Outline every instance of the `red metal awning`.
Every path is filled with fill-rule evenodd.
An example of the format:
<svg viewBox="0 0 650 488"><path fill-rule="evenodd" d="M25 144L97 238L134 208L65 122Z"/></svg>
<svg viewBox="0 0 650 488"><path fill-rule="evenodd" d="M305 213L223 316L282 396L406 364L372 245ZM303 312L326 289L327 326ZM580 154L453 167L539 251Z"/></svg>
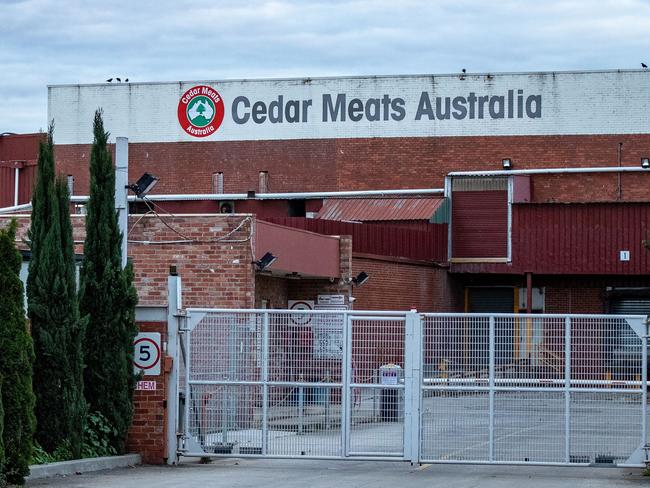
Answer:
<svg viewBox="0 0 650 488"><path fill-rule="evenodd" d="M301 229L297 229L258 220L256 224L255 259L259 260L266 252L270 252L278 258L267 270L282 277L287 273L296 273L303 277L336 278L340 277L340 241L339 237L321 235Z"/></svg>

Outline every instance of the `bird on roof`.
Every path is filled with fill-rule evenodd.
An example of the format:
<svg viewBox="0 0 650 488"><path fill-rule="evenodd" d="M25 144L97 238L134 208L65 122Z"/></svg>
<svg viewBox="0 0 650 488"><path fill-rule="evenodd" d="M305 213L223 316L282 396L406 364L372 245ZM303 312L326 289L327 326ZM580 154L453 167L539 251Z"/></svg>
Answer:
<svg viewBox="0 0 650 488"><path fill-rule="evenodd" d="M646 64L642 62L641 64L642 68L646 69L648 68L648 64L647 66Z"/></svg>
<svg viewBox="0 0 650 488"><path fill-rule="evenodd" d="M121 79L118 77L115 79L119 82L121 82Z"/></svg>
<svg viewBox="0 0 650 488"><path fill-rule="evenodd" d="M129 82L129 78L127 78L123 81L128 82Z"/></svg>
<svg viewBox="0 0 650 488"><path fill-rule="evenodd" d="M106 82L111 83L113 79L114 78L110 78L106 80Z"/></svg>
<svg viewBox="0 0 650 488"><path fill-rule="evenodd" d="M464 74L466 73L466 69L464 67L462 70L463 75Z"/></svg>

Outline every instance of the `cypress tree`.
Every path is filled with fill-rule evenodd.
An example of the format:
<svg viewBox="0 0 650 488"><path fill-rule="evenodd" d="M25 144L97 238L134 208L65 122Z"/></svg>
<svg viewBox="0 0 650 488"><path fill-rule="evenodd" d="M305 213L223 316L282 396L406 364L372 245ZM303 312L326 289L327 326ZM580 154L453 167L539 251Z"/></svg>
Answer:
<svg viewBox="0 0 650 488"><path fill-rule="evenodd" d="M47 142L41 143L38 166L38 177L32 200L33 207L31 228L29 233L32 256L30 262L27 286L29 315L31 322L35 353L34 376L37 427L35 437L44 450L51 453L58 449L66 450L72 458L81 458L85 412L85 401L83 397L83 359L82 354L83 324L79 316L74 255L69 208L69 197L66 183L61 179L55 181L52 129L50 125Z"/></svg>
<svg viewBox="0 0 650 488"><path fill-rule="evenodd" d="M90 159L90 199L87 206L86 225L86 235L80 285L80 308L82 315L88 318L84 347L86 366L84 373L85 391L90 411L102 413L114 429L110 439L111 445L120 453L124 452L126 436L133 414L132 402L135 377L133 373L133 340L137 332L135 324L135 308L137 297L133 284L133 274L130 263L124 270L121 265L121 238L114 198L115 176L112 161L107 145L109 135L104 129L101 110L95 113L93 128L94 138Z"/></svg>
<svg viewBox="0 0 650 488"><path fill-rule="evenodd" d="M29 462L32 451L32 439L35 421L34 416L34 395L32 389L32 371L34 356L32 340L29 334L24 312L24 303L23 286L19 276L22 258L15 246L15 239L17 224L14 219L7 229L0 230L0 308L0 375L3 379L1 390L4 418L2 434L5 452L4 473L8 482L15 484L24 484L24 478L29 472Z"/></svg>
<svg viewBox="0 0 650 488"><path fill-rule="evenodd" d="M3 378L4 377L0 376L0 487L5 487L4 466L5 455L4 450L3 432L4 420L4 412L2 404L2 388Z"/></svg>
<svg viewBox="0 0 650 488"><path fill-rule="evenodd" d="M83 436L86 421L87 405L84 395L84 387L83 372L84 368L83 349L83 344L85 336L85 322L80 315L77 291L77 278L72 227L70 215L70 198L68 186L66 181L61 176L56 183L56 193L58 200L61 229L61 249L63 253L65 284L61 306L63 317L67 318L65 325L66 335L64 339L67 351L66 378L66 385L63 389L63 401L67 409L66 414L69 420L68 431L71 453L74 458L82 458Z"/></svg>

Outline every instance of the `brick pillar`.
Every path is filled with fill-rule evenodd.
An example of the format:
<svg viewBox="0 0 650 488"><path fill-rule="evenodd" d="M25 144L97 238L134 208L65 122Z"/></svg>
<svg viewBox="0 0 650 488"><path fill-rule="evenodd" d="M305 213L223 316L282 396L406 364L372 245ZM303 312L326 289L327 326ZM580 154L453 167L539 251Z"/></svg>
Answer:
<svg viewBox="0 0 650 488"><path fill-rule="evenodd" d="M163 464L166 456L166 412L167 402L165 357L163 352L161 368L161 374L157 376L143 376L140 381L147 382L137 386L134 395L134 412L133 421L128 433L127 444L127 451L141 454L143 463L150 464ZM162 343L167 342L167 322L138 322L139 332L153 332L160 333ZM155 389L141 389L149 386L155 384Z"/></svg>

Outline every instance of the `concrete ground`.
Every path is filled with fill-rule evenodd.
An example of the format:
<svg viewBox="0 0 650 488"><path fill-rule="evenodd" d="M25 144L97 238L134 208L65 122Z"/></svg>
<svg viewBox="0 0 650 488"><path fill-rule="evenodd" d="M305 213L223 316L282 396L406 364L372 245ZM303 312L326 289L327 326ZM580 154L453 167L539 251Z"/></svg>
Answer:
<svg viewBox="0 0 650 488"><path fill-rule="evenodd" d="M292 460L252 459L220 459L208 464L199 464L195 461L183 463L176 467L144 466L29 482L27 487L97 488L101 487L130 488L225 487L242 488L246 487L283 488L331 488L357 487L380 488L440 487L449 488L479 487L574 488L598 488L650 486L650 477L643 477L640 469L513 466L449 465L432 465L414 466L400 462Z"/></svg>

